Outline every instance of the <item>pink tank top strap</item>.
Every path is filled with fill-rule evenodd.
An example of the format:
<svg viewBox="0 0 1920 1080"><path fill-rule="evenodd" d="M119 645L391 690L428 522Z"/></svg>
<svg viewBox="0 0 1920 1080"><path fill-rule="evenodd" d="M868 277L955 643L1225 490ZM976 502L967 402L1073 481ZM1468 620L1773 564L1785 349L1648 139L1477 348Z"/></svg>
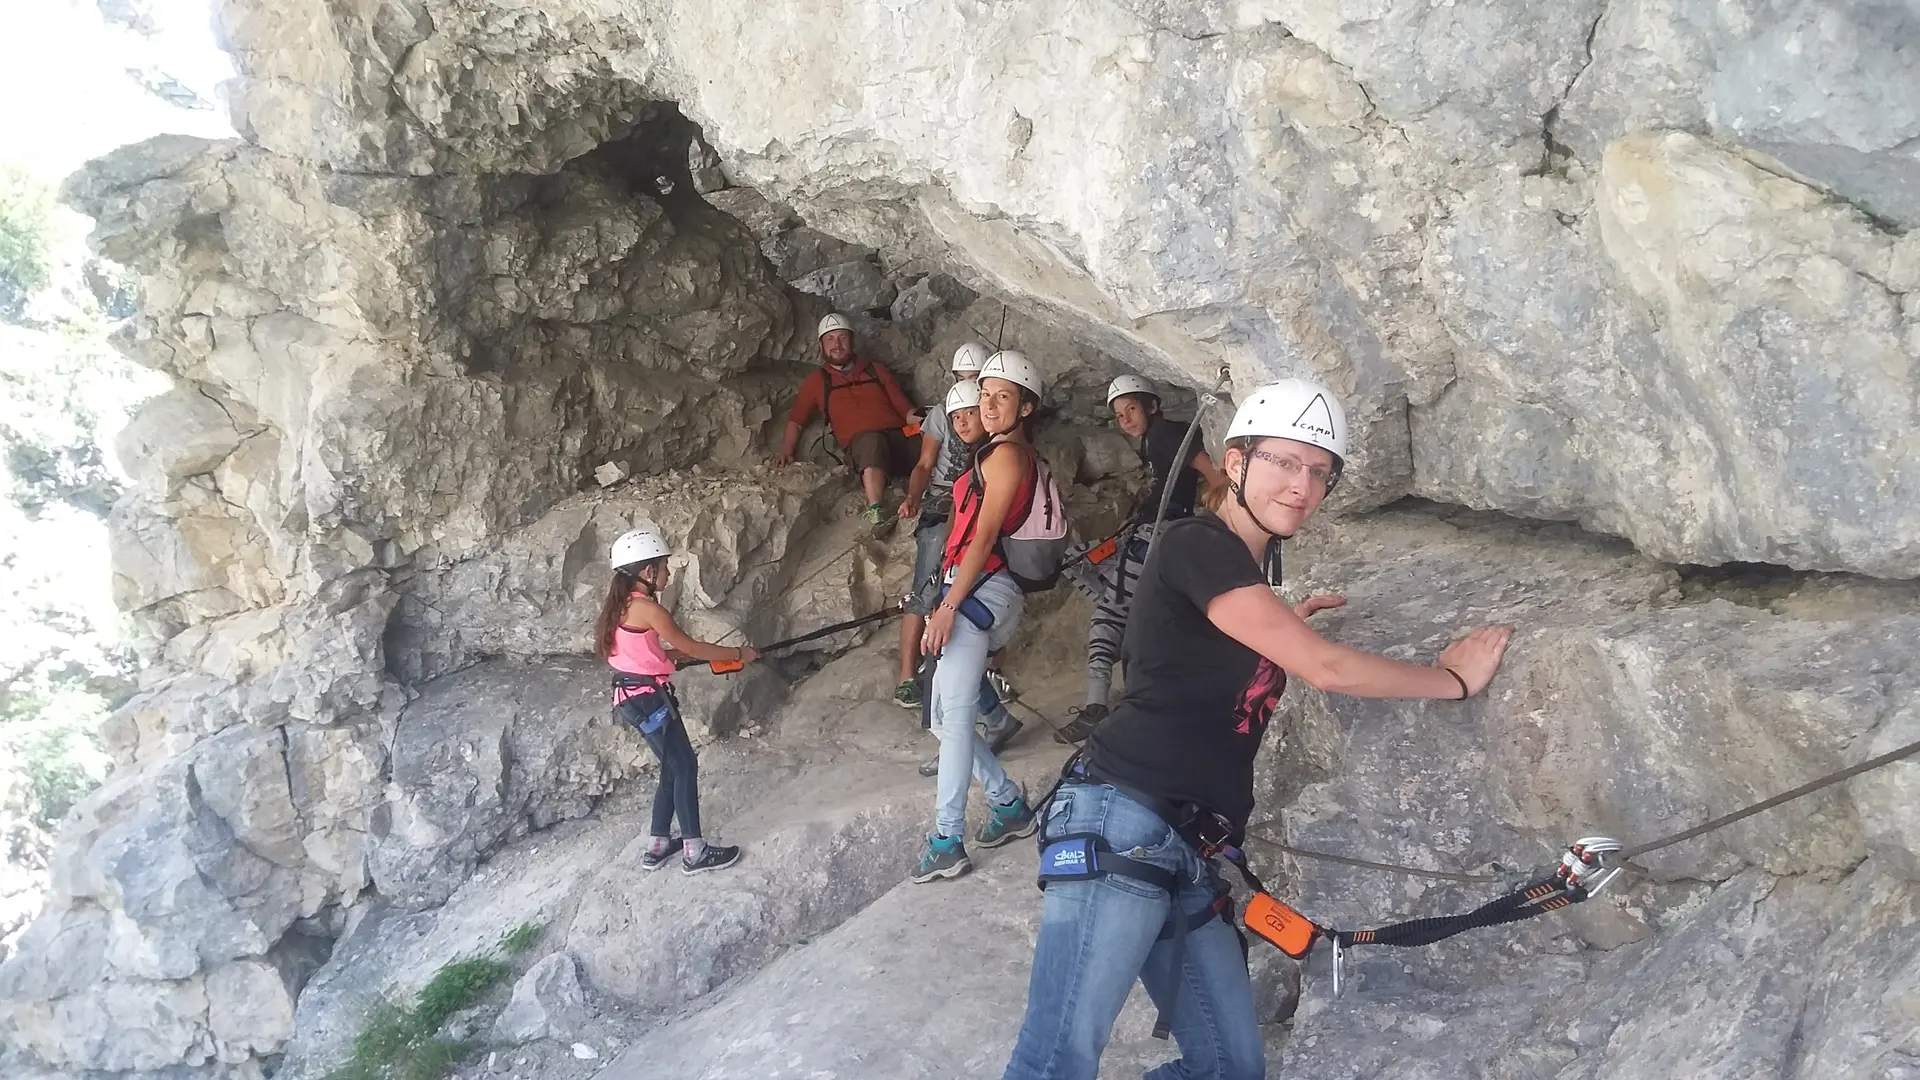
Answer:
<svg viewBox="0 0 1920 1080"><path fill-rule="evenodd" d="M618 671L652 677L663 682L669 681L675 670L675 663L667 654L655 630L633 628L623 623L614 629L612 653L607 658L610 665ZM615 688L613 701L617 705L638 692L630 688ZM629 596L650 598L645 592L637 589Z"/></svg>

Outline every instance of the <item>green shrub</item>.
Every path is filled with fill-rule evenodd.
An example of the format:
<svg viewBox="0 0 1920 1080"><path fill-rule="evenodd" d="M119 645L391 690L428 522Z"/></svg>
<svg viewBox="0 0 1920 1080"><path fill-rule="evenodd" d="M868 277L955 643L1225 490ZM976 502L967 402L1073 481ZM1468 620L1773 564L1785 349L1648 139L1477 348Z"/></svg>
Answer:
<svg viewBox="0 0 1920 1080"><path fill-rule="evenodd" d="M475 1044L442 1038L437 1033L456 1014L475 1005L513 976L514 968L493 955L462 958L439 969L407 1006L384 1000L369 1012L349 1062L329 1075L329 1080L441 1080L477 1048ZM509 955L520 955L534 946L544 931L544 926L528 922L503 935L499 949Z"/></svg>
<svg viewBox="0 0 1920 1080"><path fill-rule="evenodd" d="M18 288L31 292L43 288L49 283L51 267L49 251L54 202L51 190L18 167L10 164L0 164L0 275L11 279Z"/></svg>

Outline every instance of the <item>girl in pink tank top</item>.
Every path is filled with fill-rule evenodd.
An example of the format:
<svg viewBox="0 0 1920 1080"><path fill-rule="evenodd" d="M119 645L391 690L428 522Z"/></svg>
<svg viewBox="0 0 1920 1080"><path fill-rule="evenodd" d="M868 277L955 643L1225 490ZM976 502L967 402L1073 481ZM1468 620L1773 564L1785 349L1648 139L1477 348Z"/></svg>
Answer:
<svg viewBox="0 0 1920 1080"><path fill-rule="evenodd" d="M751 646L727 647L693 639L682 630L657 598L670 580L668 543L655 529L635 529L617 538L612 551L613 575L596 624L595 651L614 669L613 696L616 718L638 730L660 761L660 779L653 803L651 838L640 860L643 870L658 869L676 852L681 853L684 873L693 874L732 865L739 858L739 847L706 844L701 830L697 789L697 762L670 679L681 656L703 662L753 662L759 655ZM676 816L683 835L674 838L671 829Z"/></svg>

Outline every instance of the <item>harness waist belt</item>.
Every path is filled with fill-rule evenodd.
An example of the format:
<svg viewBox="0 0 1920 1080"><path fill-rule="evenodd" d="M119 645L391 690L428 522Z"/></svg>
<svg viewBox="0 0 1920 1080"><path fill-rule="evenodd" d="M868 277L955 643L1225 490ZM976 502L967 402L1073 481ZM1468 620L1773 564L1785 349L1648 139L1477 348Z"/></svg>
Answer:
<svg viewBox="0 0 1920 1080"><path fill-rule="evenodd" d="M1108 786L1152 812L1191 845L1202 859L1209 858L1232 845L1235 829L1225 817L1196 803L1175 804L1111 778L1096 767L1091 760L1082 760L1066 778L1067 782L1082 782Z"/></svg>

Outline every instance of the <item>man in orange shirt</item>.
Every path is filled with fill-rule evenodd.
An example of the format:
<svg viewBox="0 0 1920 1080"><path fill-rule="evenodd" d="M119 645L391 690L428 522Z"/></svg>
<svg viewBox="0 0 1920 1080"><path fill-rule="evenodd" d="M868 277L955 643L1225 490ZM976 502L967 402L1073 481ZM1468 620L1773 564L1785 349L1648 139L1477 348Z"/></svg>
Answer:
<svg viewBox="0 0 1920 1080"><path fill-rule="evenodd" d="M883 497L888 477L906 477L919 457L918 436L904 433L916 411L887 367L856 355L850 323L838 313L830 313L819 322L818 333L825 364L804 380L788 419L780 453L772 461L777 467L792 462L803 428L816 411L825 413L828 429L860 475L868 505L863 516L876 534L896 523L884 513Z"/></svg>

